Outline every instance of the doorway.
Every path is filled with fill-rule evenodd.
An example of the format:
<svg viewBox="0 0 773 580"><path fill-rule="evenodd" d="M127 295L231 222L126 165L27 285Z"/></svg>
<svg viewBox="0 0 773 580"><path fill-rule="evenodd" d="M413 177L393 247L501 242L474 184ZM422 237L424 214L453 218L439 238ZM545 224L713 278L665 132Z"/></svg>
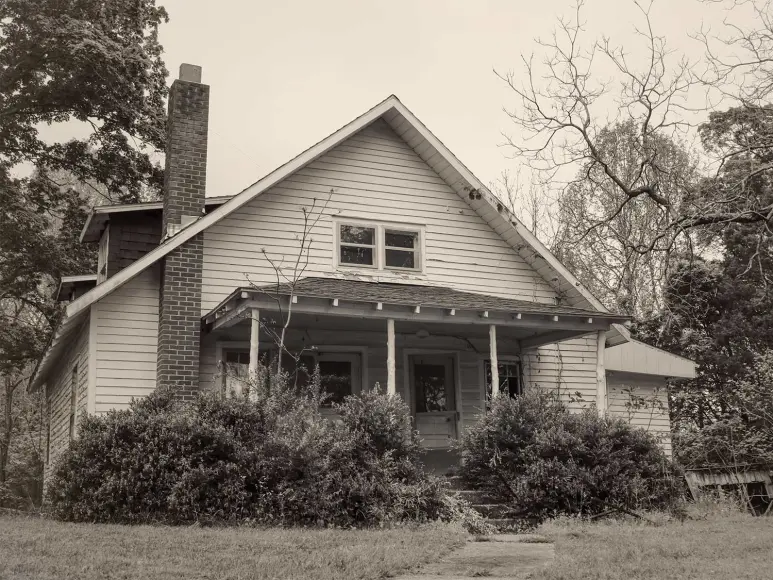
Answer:
<svg viewBox="0 0 773 580"><path fill-rule="evenodd" d="M421 437L424 446L428 448L448 448L458 435L458 418L456 393L455 358L452 354L409 355L409 372L410 390L415 419L415 426Z"/></svg>

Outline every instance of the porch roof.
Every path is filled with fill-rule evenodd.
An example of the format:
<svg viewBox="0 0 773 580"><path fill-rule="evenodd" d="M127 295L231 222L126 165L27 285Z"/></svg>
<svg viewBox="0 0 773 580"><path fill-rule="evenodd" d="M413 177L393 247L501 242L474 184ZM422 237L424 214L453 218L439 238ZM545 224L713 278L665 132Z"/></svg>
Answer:
<svg viewBox="0 0 773 580"><path fill-rule="evenodd" d="M579 316L619 321L629 319L624 316L573 307L502 298L496 296L460 291L450 287L315 277L307 277L298 280L295 285L294 295L300 297L344 300L358 302L380 303L394 305L414 306L418 305L433 308L468 310L481 310ZM213 313L224 306L229 301L245 292L273 296L289 296L292 289L290 284L270 285L237 288Z"/></svg>
<svg viewBox="0 0 773 580"><path fill-rule="evenodd" d="M611 324L624 322L628 317L567 306L539 303L460 291L448 287L332 278L307 277L297 281L293 289L289 283L238 288L215 309L202 317L203 328L208 331L218 330L235 324L249 315L249 308L264 310L287 309L292 297L292 312L373 319L384 318L422 322L441 322L449 324L485 324L521 328L535 345L564 339L594 331L608 329Z"/></svg>

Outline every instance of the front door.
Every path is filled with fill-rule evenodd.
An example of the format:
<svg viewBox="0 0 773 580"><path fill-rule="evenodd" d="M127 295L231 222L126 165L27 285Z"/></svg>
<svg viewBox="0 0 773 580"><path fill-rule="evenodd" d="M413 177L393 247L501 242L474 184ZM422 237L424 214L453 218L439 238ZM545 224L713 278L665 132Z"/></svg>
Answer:
<svg viewBox="0 0 773 580"><path fill-rule="evenodd" d="M430 448L447 448L457 436L457 408L454 367L454 356L450 354L436 355L414 355L409 358L409 372L411 393L416 427L421 437L424 446Z"/></svg>

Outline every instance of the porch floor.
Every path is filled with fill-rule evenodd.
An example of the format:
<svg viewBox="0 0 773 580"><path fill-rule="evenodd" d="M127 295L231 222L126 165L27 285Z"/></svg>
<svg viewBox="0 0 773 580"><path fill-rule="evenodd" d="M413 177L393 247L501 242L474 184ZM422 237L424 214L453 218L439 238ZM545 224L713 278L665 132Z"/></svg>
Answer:
<svg viewBox="0 0 773 580"><path fill-rule="evenodd" d="M456 451L444 449L428 449L422 452L422 459L428 471L440 476L447 475L451 475L458 466L460 462L460 454Z"/></svg>

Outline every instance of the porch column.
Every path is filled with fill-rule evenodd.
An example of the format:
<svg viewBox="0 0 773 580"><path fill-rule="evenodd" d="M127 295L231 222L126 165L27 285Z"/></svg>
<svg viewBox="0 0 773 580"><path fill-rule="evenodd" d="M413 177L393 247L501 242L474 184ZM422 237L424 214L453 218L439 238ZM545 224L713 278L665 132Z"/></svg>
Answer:
<svg viewBox="0 0 773 580"><path fill-rule="evenodd" d="M597 334L597 364L596 368L597 372L596 406L599 416L605 416L607 409L607 390L605 366L604 359L606 344L606 332L600 329Z"/></svg>
<svg viewBox="0 0 773 580"><path fill-rule="evenodd" d="M260 328L259 309L253 307L250 311L251 326L250 339L249 378L251 387L256 387L258 378L259 352L259 332Z"/></svg>
<svg viewBox="0 0 773 580"><path fill-rule="evenodd" d="M395 360L395 340L394 319L387 319L387 326L387 394L391 396L396 394Z"/></svg>
<svg viewBox="0 0 773 580"><path fill-rule="evenodd" d="M492 400L498 396L499 392L498 360L497 357L497 341L496 326L493 324L489 326L490 348L491 379L492 395Z"/></svg>

